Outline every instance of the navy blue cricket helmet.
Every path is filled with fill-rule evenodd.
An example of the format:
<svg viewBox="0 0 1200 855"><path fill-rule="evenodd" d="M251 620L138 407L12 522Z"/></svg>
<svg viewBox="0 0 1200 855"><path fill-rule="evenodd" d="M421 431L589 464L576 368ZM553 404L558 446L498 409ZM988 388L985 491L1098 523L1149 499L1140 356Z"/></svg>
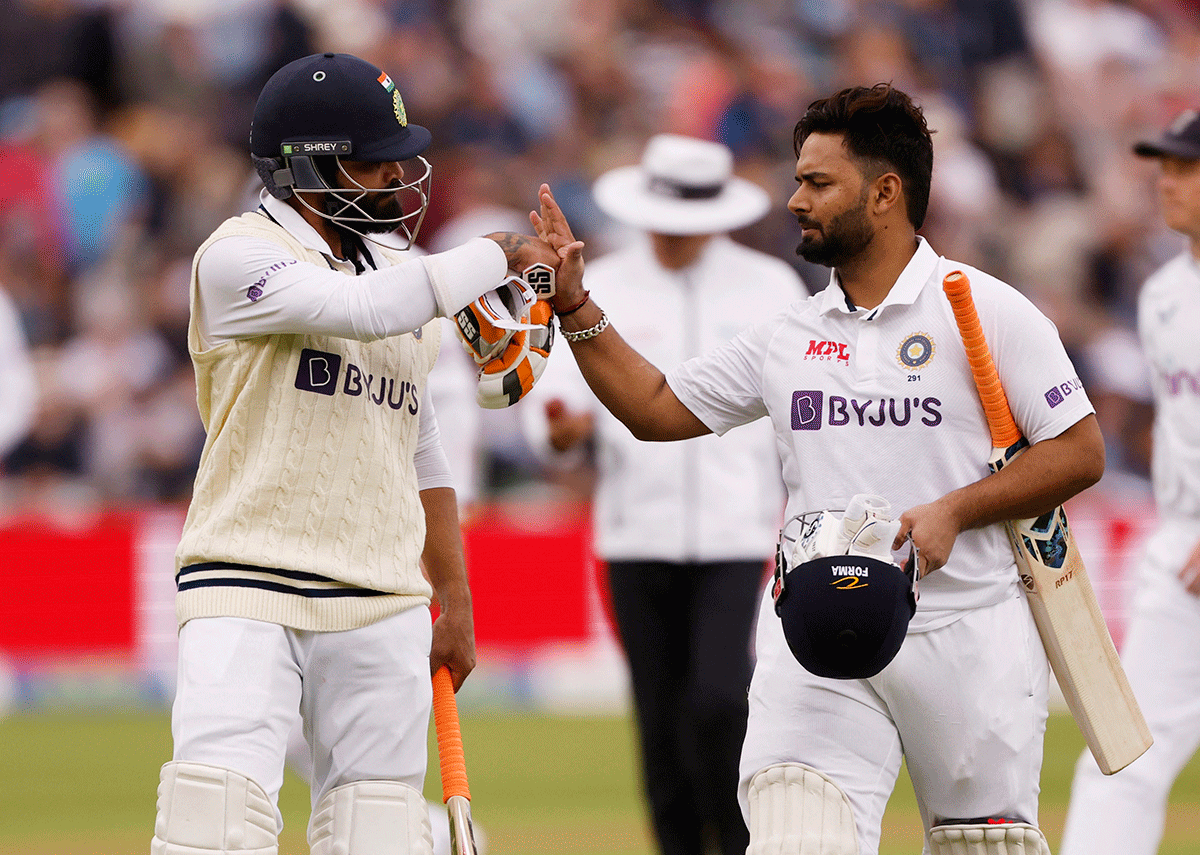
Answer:
<svg viewBox="0 0 1200 855"><path fill-rule="evenodd" d="M319 209L300 199L312 211L354 231L380 232L402 229L411 243L428 206L431 166L421 155L431 143L431 133L424 127L409 123L403 101L392 79L378 67L350 54L322 53L295 60L274 73L263 88L256 103L250 137L251 154L257 170L270 194L285 200L297 191L324 195L329 201ZM411 179L407 173L402 187L383 190L363 188L341 169L340 160L379 162L415 160L419 174ZM399 193L405 201L396 217L379 218L363 208L365 193ZM350 190L336 186L339 170L352 186Z"/></svg>
<svg viewBox="0 0 1200 855"><path fill-rule="evenodd" d="M780 617L787 645L798 662L811 673L823 677L841 679L867 678L876 675L895 657L903 643L909 623L916 610L916 593L913 576L916 564L915 555L909 561L909 572L890 562L862 555L831 555L807 561L794 567L777 567L775 591L775 611Z"/></svg>

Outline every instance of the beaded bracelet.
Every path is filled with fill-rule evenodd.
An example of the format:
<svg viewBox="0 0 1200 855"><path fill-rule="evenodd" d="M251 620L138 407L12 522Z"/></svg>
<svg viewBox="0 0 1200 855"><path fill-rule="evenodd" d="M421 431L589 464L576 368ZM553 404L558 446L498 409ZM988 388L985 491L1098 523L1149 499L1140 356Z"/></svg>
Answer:
<svg viewBox="0 0 1200 855"><path fill-rule="evenodd" d="M560 323L560 331L564 339L571 343L583 341L596 337L609 326L609 320L605 312L601 309L601 316L599 321L594 325L585 329L577 331L567 331L562 329Z"/></svg>
<svg viewBox="0 0 1200 855"><path fill-rule="evenodd" d="M565 310L560 310L554 309L554 313L560 317L569 315L580 309L588 300L590 295L589 291L585 290L581 299L569 308Z"/></svg>

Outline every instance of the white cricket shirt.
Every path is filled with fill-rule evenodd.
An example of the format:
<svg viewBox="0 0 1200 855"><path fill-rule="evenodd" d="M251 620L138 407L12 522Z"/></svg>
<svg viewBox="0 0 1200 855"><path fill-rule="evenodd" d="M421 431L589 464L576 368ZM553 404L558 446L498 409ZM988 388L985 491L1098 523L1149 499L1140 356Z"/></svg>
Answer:
<svg viewBox="0 0 1200 855"><path fill-rule="evenodd" d="M787 516L818 509L842 509L855 493L879 493L891 502L893 516L987 476L991 439L942 280L947 273L959 269L968 275L981 323L1017 424L1031 443L1054 437L1094 411L1052 323L1020 292L983 272L938 256L923 238L916 252L881 305L871 310L851 308L834 274L826 289L740 334L726 346L682 364L666 376L677 397L716 434L767 415L775 430L788 496ZM960 610L993 604L1015 595L1018 582L1013 558L1002 525L962 532L946 565L921 581L919 607L909 629L919 632L952 622Z"/></svg>
<svg viewBox="0 0 1200 855"><path fill-rule="evenodd" d="M1200 264L1190 252L1184 252L1159 269L1146 281L1139 296L1138 327L1150 371L1155 407L1152 461L1152 475L1155 500L1160 516L1190 519L1200 518L1200 349L1195 341L1200 326Z"/></svg>

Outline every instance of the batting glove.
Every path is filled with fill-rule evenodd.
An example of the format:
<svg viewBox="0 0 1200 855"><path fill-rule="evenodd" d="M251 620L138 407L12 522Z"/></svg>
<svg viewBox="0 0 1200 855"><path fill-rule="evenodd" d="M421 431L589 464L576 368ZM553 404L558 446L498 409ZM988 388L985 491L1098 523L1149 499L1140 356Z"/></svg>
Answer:
<svg viewBox="0 0 1200 855"><path fill-rule="evenodd" d="M530 391L544 369L553 341L552 309L547 301L538 301L538 293L523 279L511 276L496 289L485 294L456 314L457 330L465 348L479 367L477 403L486 409L500 409L514 404Z"/></svg>

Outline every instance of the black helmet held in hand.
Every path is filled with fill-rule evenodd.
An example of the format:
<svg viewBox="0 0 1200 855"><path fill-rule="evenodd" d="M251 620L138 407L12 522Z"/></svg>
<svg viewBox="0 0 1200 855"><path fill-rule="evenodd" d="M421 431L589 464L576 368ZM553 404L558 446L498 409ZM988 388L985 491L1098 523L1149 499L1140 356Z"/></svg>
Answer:
<svg viewBox="0 0 1200 855"><path fill-rule="evenodd" d="M777 547L773 599L787 645L798 662L809 672L825 678L858 679L874 676L887 666L900 650L917 605L918 550L909 538L909 556L904 570L892 559L890 546L900 525L885 516L890 507L882 497L863 494L853 497L843 517L835 511L811 511L792 517L781 531Z"/></svg>
<svg viewBox="0 0 1200 855"><path fill-rule="evenodd" d="M912 575L892 563L861 555L838 555L817 558L790 569L775 602L775 609L782 622L785 639L796 660L809 672L822 677L841 679L867 678L879 673L897 654L905 638L909 622L917 609Z"/></svg>
<svg viewBox="0 0 1200 855"><path fill-rule="evenodd" d="M431 167L421 155L432 142L428 129L408 122L402 99L390 77L378 67L349 54L324 53L308 56L285 65L267 81L257 101L250 134L251 151L255 166L269 192L284 200L296 192L325 194L320 209L298 195L299 201L315 213L359 234L402 230L411 244L428 205ZM416 160L418 175L398 185L383 190L366 188L354 181L341 166L341 161L391 162ZM361 204L369 193L399 193L402 201L399 217L373 217ZM339 174L343 179L346 186L339 186Z"/></svg>

